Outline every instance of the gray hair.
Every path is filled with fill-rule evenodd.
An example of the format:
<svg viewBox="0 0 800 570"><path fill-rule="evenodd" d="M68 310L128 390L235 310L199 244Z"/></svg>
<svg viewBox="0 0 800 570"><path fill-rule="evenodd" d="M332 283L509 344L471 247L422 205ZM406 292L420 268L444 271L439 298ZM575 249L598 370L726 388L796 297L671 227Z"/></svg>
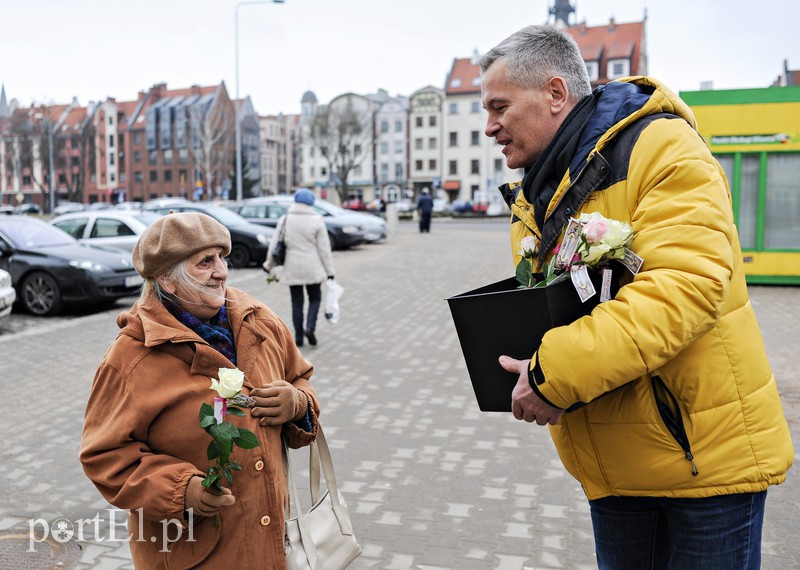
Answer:
<svg viewBox="0 0 800 570"><path fill-rule="evenodd" d="M572 101L577 102L591 93L591 86L586 67L574 38L568 34L548 25L530 25L516 32L501 42L480 58L479 62L481 73L485 73L496 61L501 60L507 64L507 80L524 88L540 88L553 77L560 76L565 80Z"/></svg>
<svg viewBox="0 0 800 570"><path fill-rule="evenodd" d="M158 279L167 279L171 280L184 289L196 291L199 294L204 292L204 284L195 278L189 273L187 260L183 260L173 267L170 271L158 278L145 278L138 300L138 304L144 304L150 295L153 295L163 304L166 299L170 299L180 303L181 299L170 293L164 289Z"/></svg>

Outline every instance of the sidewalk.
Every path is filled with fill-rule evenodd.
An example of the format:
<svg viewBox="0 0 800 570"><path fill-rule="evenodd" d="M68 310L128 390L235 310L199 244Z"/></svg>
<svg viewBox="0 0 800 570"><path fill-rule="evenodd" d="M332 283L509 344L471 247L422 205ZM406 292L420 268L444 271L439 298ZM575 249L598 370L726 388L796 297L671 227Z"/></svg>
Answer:
<svg viewBox="0 0 800 570"><path fill-rule="evenodd" d="M475 403L445 297L512 275L506 225L496 220L433 220L431 234L419 234L412 222L400 222L390 242L335 253L336 279L344 288L341 321L333 326L321 319L317 332L320 345L303 349L316 368L313 380L323 406L322 421L331 446L341 490L350 504L355 529L364 552L351 569L424 570L528 570L544 568L596 569L588 506L579 485L563 470L545 428L516 421L508 415L481 413ZM66 568L132 568L127 544L104 542L37 543L35 553L25 553L30 518L46 520L92 518L109 507L82 473L77 457L83 411L95 368L116 333L112 311L60 322L20 334L0 336L0 384L6 397L5 424L9 430L0 457L0 568L35 568L61 560ZM800 288L753 287L751 293L780 387L795 443L800 442L800 378L794 354L800 319ZM764 531L763 569L800 568L800 484L794 468L785 484L771 489ZM279 284L266 286L260 269L233 270L230 283L260 297L288 322L291 314L288 288Z"/></svg>

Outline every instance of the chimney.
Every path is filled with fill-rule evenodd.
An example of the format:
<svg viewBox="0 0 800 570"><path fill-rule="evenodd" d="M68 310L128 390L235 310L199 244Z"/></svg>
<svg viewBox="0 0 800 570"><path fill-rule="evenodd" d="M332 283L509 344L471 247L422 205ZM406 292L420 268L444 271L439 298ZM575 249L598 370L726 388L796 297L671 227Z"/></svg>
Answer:
<svg viewBox="0 0 800 570"><path fill-rule="evenodd" d="M587 30L586 20L585 19L581 22L579 32L580 35L585 35L585 34Z"/></svg>
<svg viewBox="0 0 800 570"><path fill-rule="evenodd" d="M478 64L480 58L480 54L476 47L474 50L470 61L472 65L478 65Z"/></svg>
<svg viewBox="0 0 800 570"><path fill-rule="evenodd" d="M610 31L608 32L614 32L616 29L616 25L615 18L612 16L610 19L609 26L608 30Z"/></svg>

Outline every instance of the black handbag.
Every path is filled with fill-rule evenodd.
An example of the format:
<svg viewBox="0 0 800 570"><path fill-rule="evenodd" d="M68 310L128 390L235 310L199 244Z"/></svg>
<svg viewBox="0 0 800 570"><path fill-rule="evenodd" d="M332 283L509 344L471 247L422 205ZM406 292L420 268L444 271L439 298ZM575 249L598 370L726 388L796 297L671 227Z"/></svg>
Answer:
<svg viewBox="0 0 800 570"><path fill-rule="evenodd" d="M284 239L285 227L288 219L288 215L282 220L284 222L281 226L279 234L279 238L274 247L271 256L274 266L284 265L286 253L286 245Z"/></svg>

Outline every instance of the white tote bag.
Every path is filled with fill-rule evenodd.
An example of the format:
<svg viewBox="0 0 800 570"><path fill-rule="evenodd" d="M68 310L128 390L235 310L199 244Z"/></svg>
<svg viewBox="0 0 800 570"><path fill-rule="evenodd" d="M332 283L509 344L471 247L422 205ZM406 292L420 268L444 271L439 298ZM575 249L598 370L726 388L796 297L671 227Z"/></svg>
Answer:
<svg viewBox="0 0 800 570"><path fill-rule="evenodd" d="M287 570L344 570L362 551L353 532L349 511L342 495L338 489L329 448L321 427L319 425L316 441L310 445L310 486L312 507L303 513L291 468L288 448L284 439L283 446L283 454L290 492L290 510L297 515L290 519L287 513L285 546ZM326 482L327 490L320 498L319 478L320 464Z"/></svg>
<svg viewBox="0 0 800 570"><path fill-rule="evenodd" d="M335 324L338 322L340 315L339 299L344 290L345 289L333 280L326 281L326 287L325 316L329 323Z"/></svg>

